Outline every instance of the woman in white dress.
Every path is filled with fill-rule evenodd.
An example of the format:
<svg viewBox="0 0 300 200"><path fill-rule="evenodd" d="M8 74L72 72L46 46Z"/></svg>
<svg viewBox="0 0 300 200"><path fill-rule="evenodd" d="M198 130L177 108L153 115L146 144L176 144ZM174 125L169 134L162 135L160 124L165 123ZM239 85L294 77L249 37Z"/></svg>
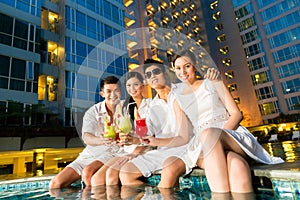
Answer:
<svg viewBox="0 0 300 200"><path fill-rule="evenodd" d="M251 179L251 171L247 161L253 160L261 163L270 164L280 163L284 161L281 158L271 157L256 140L248 130L239 124L242 119L242 115L230 93L222 81L211 81L207 79L201 80L196 77L197 68L196 67L196 57L189 51L185 50L178 53L173 62L173 65L177 78L182 81L174 91L176 99L181 107L193 124L195 136L190 142L188 152L183 160L189 170L196 166L205 169L206 176L212 192L226 192L247 193L253 191Z"/></svg>
<svg viewBox="0 0 300 200"><path fill-rule="evenodd" d="M119 184L119 173L120 167L124 165L130 159L135 157L144 150L144 147L139 147L135 144L130 144L132 145L127 145L123 146L123 151L118 155L110 160L93 175L91 182L92 186L107 185L115 185ZM145 118L147 115L149 107L151 100L150 98L144 98L142 94L143 88L143 82L144 80L142 75L138 72L133 71L128 73L127 74L125 80L125 84L127 92L128 92L129 96L124 102L122 110L127 110L127 106L132 122L134 119L134 111L136 108L141 118ZM139 142L138 138L135 139ZM121 133L119 133L121 138Z"/></svg>

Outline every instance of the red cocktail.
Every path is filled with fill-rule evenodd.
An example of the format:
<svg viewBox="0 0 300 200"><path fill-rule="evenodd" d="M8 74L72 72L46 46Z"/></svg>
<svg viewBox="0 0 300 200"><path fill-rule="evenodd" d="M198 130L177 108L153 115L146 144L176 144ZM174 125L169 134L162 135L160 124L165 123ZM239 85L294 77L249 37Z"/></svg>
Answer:
<svg viewBox="0 0 300 200"><path fill-rule="evenodd" d="M146 119L144 118L140 119L137 119L135 120L136 124L136 134L140 136L141 137L143 137L147 135L148 129L146 123Z"/></svg>

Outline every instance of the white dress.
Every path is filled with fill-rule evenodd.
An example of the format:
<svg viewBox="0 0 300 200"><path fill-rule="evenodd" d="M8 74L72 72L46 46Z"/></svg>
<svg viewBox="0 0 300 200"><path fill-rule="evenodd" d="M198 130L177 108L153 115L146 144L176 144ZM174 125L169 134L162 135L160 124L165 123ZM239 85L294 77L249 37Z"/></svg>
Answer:
<svg viewBox="0 0 300 200"><path fill-rule="evenodd" d="M275 157L271 157L267 151L261 146L250 132L244 126L240 126L235 130L222 129L227 120L229 115L224 105L220 99L211 80L205 79L195 92L188 92L187 87L182 83L177 84L177 87L173 89L175 97L183 111L185 112L193 125L195 134L189 143L188 152L182 160L186 163L187 167L191 169L196 166L196 163L202 149L203 144L200 143L200 138L201 133L205 128L212 127L220 128L220 133L223 130L233 137L247 155L257 162L268 164L274 164L283 162L282 158ZM212 142L210 145L214 145Z"/></svg>

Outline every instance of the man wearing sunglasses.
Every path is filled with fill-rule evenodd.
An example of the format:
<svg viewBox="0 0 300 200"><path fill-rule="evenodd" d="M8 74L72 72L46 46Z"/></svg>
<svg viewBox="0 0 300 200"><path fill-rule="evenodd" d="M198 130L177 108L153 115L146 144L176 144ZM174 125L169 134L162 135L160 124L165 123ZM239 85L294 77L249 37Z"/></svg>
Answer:
<svg viewBox="0 0 300 200"><path fill-rule="evenodd" d="M143 67L145 78L148 85L157 93L150 104L149 114L147 117L148 136L144 137L143 139L148 145L157 147L157 149L142 154L134 158L122 167L120 175L120 180L123 185L134 185L144 183L139 179L142 177L147 177L151 176L153 172L162 169L167 159L172 157L177 158L183 156L186 150L186 146L189 140L191 135L184 135L184 133L192 133L192 127L186 116L180 108L177 103L172 92L172 88L177 86L175 84L171 86L169 83L169 77L163 64L157 60L147 59ZM167 181L162 173L160 185L161 183L163 187L170 184L168 179ZM185 170L185 165L178 167L183 168L177 172L182 174Z"/></svg>

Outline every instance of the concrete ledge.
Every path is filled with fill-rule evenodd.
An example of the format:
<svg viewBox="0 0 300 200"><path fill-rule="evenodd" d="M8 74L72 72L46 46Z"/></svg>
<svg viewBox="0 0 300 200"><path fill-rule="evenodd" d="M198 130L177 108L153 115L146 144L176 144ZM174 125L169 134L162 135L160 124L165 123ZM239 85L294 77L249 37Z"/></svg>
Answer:
<svg viewBox="0 0 300 200"><path fill-rule="evenodd" d="M278 179L293 180L300 181L300 159L299 161L291 162L287 162L279 164L269 165L256 165L251 167L252 173L253 171L254 176L259 177L266 177L270 179ZM198 168L194 168L192 172L188 175L191 176L205 176L205 171L202 169ZM153 174L155 175L160 175L162 171L158 171Z"/></svg>
<svg viewBox="0 0 300 200"><path fill-rule="evenodd" d="M300 181L300 161L296 161L294 162L287 162L279 164L269 165L263 165L253 166L252 168L252 172L253 170L255 176L262 177L266 177L272 179L276 179L295 180Z"/></svg>

